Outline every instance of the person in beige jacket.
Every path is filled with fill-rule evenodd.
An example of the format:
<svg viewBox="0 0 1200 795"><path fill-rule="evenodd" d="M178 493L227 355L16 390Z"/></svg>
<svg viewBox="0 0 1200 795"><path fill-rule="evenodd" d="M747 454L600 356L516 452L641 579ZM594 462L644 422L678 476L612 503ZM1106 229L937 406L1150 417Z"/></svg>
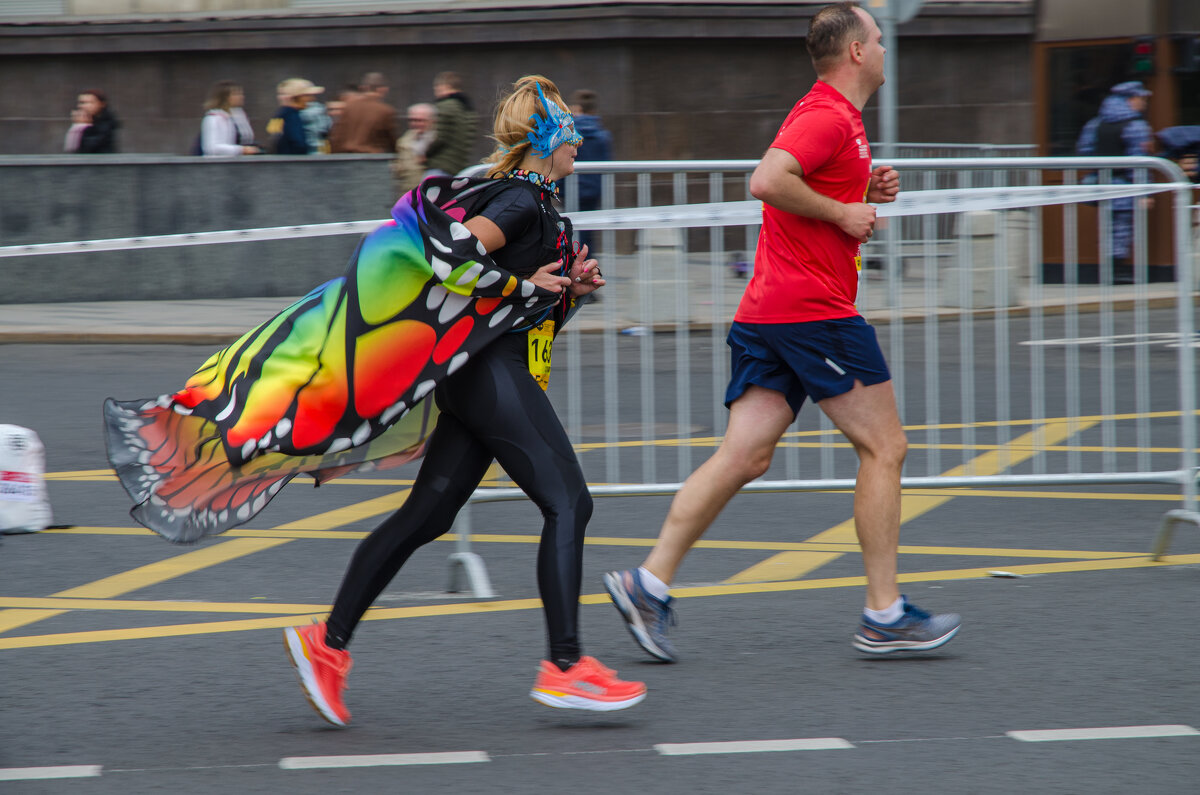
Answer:
<svg viewBox="0 0 1200 795"><path fill-rule="evenodd" d="M391 165L392 174L396 180L399 194L403 194L417 185L426 174L426 153L436 134L435 128L437 112L435 107L428 103L418 103L409 107L407 111L408 130L401 136L396 145L396 158Z"/></svg>

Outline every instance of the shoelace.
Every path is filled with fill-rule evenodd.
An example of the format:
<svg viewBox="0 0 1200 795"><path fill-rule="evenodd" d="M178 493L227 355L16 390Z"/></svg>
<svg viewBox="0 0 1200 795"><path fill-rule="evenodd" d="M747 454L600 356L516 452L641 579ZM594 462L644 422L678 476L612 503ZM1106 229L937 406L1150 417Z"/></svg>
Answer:
<svg viewBox="0 0 1200 795"><path fill-rule="evenodd" d="M910 604L905 599L905 617L910 617L918 621L925 621L931 618L931 614L914 605Z"/></svg>
<svg viewBox="0 0 1200 795"><path fill-rule="evenodd" d="M585 669L591 668L590 669L606 677L615 677L616 671L608 668L594 658L587 658L588 661L584 663Z"/></svg>
<svg viewBox="0 0 1200 795"><path fill-rule="evenodd" d="M673 627L677 625L677 615L675 609L671 607L668 603L662 603L661 609L657 610L655 618L656 630L663 631L669 627Z"/></svg>

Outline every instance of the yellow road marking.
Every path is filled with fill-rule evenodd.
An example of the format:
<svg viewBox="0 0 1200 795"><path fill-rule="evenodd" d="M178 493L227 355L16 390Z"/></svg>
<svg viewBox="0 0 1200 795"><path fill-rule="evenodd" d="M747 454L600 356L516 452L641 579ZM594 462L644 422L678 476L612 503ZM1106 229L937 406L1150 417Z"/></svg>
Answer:
<svg viewBox="0 0 1200 795"><path fill-rule="evenodd" d="M1025 461L1048 444L1056 444L1092 426L1097 422L1072 421L1048 423L1016 438L1002 449L985 453L960 466L948 470L943 476L992 475ZM736 574L725 581L732 583L794 580L840 557L840 553L782 552ZM901 525L942 505L957 496L931 496L906 493L901 495L900 518ZM847 542L856 540L854 519L851 518L808 539L811 542Z"/></svg>
<svg viewBox="0 0 1200 795"><path fill-rule="evenodd" d="M866 584L865 575L852 577L755 583L734 583L671 589L672 596L692 597L779 592L838 587L861 586ZM1043 574L1130 569L1153 567L1157 563L1147 556L1125 558L1007 566L1005 570L1015 574ZM899 584L982 578L989 576L990 567L904 573L897 575ZM1163 557L1160 562L1170 565L1187 565L1200 563L1200 554Z"/></svg>
<svg viewBox="0 0 1200 795"><path fill-rule="evenodd" d="M81 586L56 593L57 597L110 598L172 579L206 568L287 543L291 539L233 539L149 564Z"/></svg>
<svg viewBox="0 0 1200 795"><path fill-rule="evenodd" d="M924 545L901 545L898 550L903 554L1004 556L1076 559L1081 558L1097 559L1136 556L1141 552L981 547L955 547ZM696 544L697 548L729 550L810 551L844 552L857 550L857 541L829 542L797 541L792 542L700 539ZM307 531L236 528L225 533L226 537L338 540L361 540L369 533L361 531ZM469 537L472 543L508 543L539 544L542 538L535 534L474 533ZM597 546L652 547L656 539L595 536L585 538L585 544ZM120 535L153 533L132 528L80 527L43 532L49 534ZM436 540L446 542L458 541L457 533L449 533Z"/></svg>
<svg viewBox="0 0 1200 795"><path fill-rule="evenodd" d="M328 607L309 614L226 621L0 638L0 650L139 639L171 637L264 629L277 629L301 623L308 617L323 618ZM364 620L386 620L538 609L541 605L539 598L487 602L454 603L391 608L373 608L364 616ZM687 587L673 589L673 595L683 598L784 592L862 586L866 580L861 576L781 582ZM1114 570L1200 564L1200 554L1166 557L1157 562L1145 556L1099 560L1011 566L1006 569L1016 574L1043 574ZM988 576L988 568L969 568L907 573L899 576L900 583L913 583L984 578ZM610 600L607 594L588 594L581 597L581 603L586 605L605 604Z"/></svg>
<svg viewBox="0 0 1200 795"><path fill-rule="evenodd" d="M294 604L267 602L206 602L198 601L91 599L48 597L0 597L0 607L28 609L52 609L106 611L164 612L245 613L269 615L276 614L310 614L329 609L329 605L309 604Z"/></svg>
<svg viewBox="0 0 1200 795"><path fill-rule="evenodd" d="M1020 419L1001 421L979 421L971 423L951 423L917 424L904 426L907 433L914 433L927 430L957 430L972 428L1024 427L1039 424L1074 423L1079 431L1103 421L1124 421L1140 419L1163 419L1181 417L1181 411L1157 411L1037 419ZM653 440L630 440L616 443L600 442L581 443L574 445L576 452L582 452L610 448L635 448L645 446L677 447L682 446L713 447L721 443L722 437L689 437ZM110 469L51 472L44 475L47 480L112 481L116 479ZM1045 446L1044 450L1073 450L1089 452L1101 452L1108 450L1123 452L1143 451L1169 453L1181 453L1181 448L1089 447L1072 446L1061 448ZM820 441L812 445L792 443L788 440L806 437L832 437L841 435L838 430L809 430L785 432L780 446L824 446ZM379 479L346 477L331 481L330 485L412 485L413 481L408 479ZM965 446L952 444L938 445L910 444L915 449L987 449L997 446L979 445ZM499 471L489 470L487 478L499 479ZM837 447L849 447L848 443L834 442Z"/></svg>
<svg viewBox="0 0 1200 795"><path fill-rule="evenodd" d="M114 597L269 548L287 543L292 539L234 539L140 567L87 584L55 593L53 597L102 598ZM0 610L0 633L59 615L68 610Z"/></svg>
<svg viewBox="0 0 1200 795"><path fill-rule="evenodd" d="M402 491L392 493L287 523L276 526L275 530L327 530L394 511L402 505L410 492L406 489Z"/></svg>
<svg viewBox="0 0 1200 795"><path fill-rule="evenodd" d="M204 568L238 558L294 540L294 536L273 535L261 532L235 534L232 539L64 591L51 595L55 597L80 597L99 598L114 597ZM409 492L404 490L277 526L276 530L293 531L321 531L395 510L404 502ZM68 610L28 610L13 609L0 611L0 634L17 628L60 615ZM117 534L142 535L151 531L119 528Z"/></svg>

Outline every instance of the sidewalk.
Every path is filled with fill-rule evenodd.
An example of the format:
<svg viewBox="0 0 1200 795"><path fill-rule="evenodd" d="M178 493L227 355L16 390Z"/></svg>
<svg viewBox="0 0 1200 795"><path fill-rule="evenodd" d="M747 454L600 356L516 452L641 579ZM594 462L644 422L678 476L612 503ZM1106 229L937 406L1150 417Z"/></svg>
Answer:
<svg viewBox="0 0 1200 795"><path fill-rule="evenodd" d="M295 296L215 299L24 304L0 305L0 343L58 343L227 344L294 301ZM715 319L729 320L748 281L722 266L719 275L710 263L690 263L686 270L689 279L686 294L681 294L675 268L655 268L651 279L639 282L637 258L614 257L611 266L605 268L609 280L600 303L584 308L573 322L585 333L606 329L673 328L683 299L687 305L689 326L707 329ZM961 316L961 307L925 307L923 279L907 277L901 285L901 317L914 320L935 313L943 318ZM864 316L873 323L887 323L893 315L889 306L879 274L873 272L865 279L859 294ZM1149 308L1174 306L1176 285L1158 282L1144 287ZM1063 285L1041 286L1041 304L1045 313L1060 313L1066 304ZM1097 310L1102 289L1095 285L1076 286L1074 302L1082 313ZM1111 288L1114 309L1130 308L1136 291L1132 285ZM984 317L994 315L995 309L981 308L969 310ZM1011 310L1018 315L1029 312L1027 301Z"/></svg>

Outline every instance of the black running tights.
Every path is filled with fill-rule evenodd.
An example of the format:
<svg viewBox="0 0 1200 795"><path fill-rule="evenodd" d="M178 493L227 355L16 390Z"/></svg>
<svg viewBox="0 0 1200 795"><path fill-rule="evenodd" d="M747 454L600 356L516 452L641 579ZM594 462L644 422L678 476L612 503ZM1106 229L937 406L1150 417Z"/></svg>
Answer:
<svg viewBox="0 0 1200 795"><path fill-rule="evenodd" d="M328 621L328 641L337 648L347 644L358 621L416 549L450 531L456 516L495 459L541 510L544 520L537 560L537 579L547 624L550 660L575 660L581 653L578 629L578 608L585 529L592 513L592 500L573 448L549 400L527 370L525 335L513 334L489 346L439 387L433 395L441 412L413 488L403 506L383 522L355 549Z"/></svg>

